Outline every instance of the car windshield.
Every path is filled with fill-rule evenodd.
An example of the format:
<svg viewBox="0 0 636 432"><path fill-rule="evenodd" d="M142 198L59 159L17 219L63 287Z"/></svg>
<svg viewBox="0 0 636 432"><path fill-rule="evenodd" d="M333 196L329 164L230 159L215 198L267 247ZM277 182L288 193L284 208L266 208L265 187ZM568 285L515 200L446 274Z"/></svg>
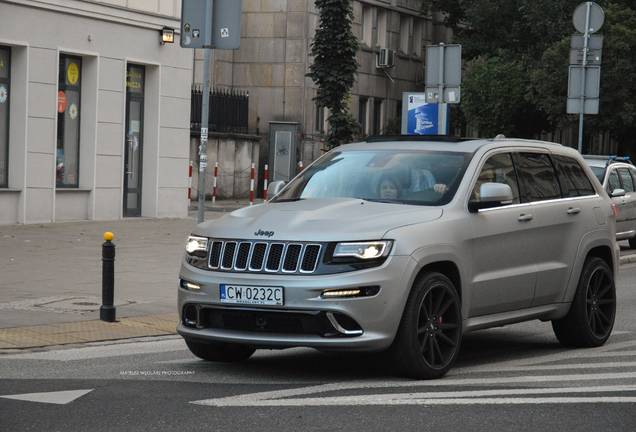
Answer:
<svg viewBox="0 0 636 432"><path fill-rule="evenodd" d="M463 152L443 151L352 150L328 153L294 179L272 202L279 202L318 198L354 198L382 202L434 206L446 204L452 199L462 178L472 154Z"/></svg>
<svg viewBox="0 0 636 432"><path fill-rule="evenodd" d="M603 183L605 172L605 167L593 166L591 166L591 168L594 174L598 179L601 184Z"/></svg>

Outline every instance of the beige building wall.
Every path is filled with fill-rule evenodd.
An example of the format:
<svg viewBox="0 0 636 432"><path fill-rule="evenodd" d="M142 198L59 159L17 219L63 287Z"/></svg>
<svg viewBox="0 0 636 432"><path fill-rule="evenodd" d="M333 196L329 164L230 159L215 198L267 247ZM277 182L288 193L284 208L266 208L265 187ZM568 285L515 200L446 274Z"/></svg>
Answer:
<svg viewBox="0 0 636 432"><path fill-rule="evenodd" d="M142 215L153 217L182 217L187 215L187 178L189 158L189 118L193 52L179 47L177 36L174 44L160 45L160 29L165 26L179 29L180 0L109 1L43 0L37 2L7 0L0 2L0 44L11 48L11 84L9 188L0 189L0 223L28 223L94 219L116 219L122 217L123 200L126 66L132 62L146 67L142 191ZM60 52L76 55L82 58L79 169L79 188L56 188L57 95Z"/></svg>

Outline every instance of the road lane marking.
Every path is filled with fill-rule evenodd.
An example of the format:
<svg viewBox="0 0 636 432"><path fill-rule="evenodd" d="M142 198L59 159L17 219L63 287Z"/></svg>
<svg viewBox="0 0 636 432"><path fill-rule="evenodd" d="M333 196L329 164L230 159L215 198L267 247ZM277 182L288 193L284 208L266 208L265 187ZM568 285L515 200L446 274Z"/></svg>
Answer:
<svg viewBox="0 0 636 432"><path fill-rule="evenodd" d="M474 371L476 372L510 372L525 371L556 370L585 369L621 368L636 367L636 362L629 362L612 362L590 363L560 364L535 365L503 367L492 367L494 368L486 367Z"/></svg>
<svg viewBox="0 0 636 432"><path fill-rule="evenodd" d="M43 403L56 404L65 405L77 399L94 390L95 389L84 389L82 390L59 391L9 395L2 395L0 398Z"/></svg>
<svg viewBox="0 0 636 432"><path fill-rule="evenodd" d="M379 403L359 403L355 400L344 402L339 402L332 404L322 400L318 401L308 400L303 399L297 400L293 399L289 400L276 401L258 401L257 403L246 405L234 405L237 406L255 406L262 407L267 406L271 407L276 406L331 406L336 405L340 406L357 405L465 405L486 405L503 404L507 405L518 404L578 404L587 403L591 404L608 403L627 403L632 404L636 403L636 397L616 396L610 396L608 397L541 397L519 398L467 398L403 400L396 400L382 401Z"/></svg>
<svg viewBox="0 0 636 432"><path fill-rule="evenodd" d="M551 375L537 376L496 377L484 378L448 378L430 381L384 381L348 382L334 383L290 389L279 390L231 396L222 398L207 399L190 402L201 405L222 406L250 406L262 401L282 399L321 393L349 390L364 390L384 388L429 387L475 385L520 384L533 384L549 382L576 382L636 379L636 372L622 372L618 373L586 374Z"/></svg>

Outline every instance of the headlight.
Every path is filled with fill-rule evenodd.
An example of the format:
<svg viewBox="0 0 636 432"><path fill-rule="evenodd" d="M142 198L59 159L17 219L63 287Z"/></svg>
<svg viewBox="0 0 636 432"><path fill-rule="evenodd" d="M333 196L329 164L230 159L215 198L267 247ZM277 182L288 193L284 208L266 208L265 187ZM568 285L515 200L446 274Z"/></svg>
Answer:
<svg viewBox="0 0 636 432"><path fill-rule="evenodd" d="M188 238L185 249L187 254L193 257L202 258L206 258L207 254L208 242L208 238L200 237L191 235Z"/></svg>
<svg viewBox="0 0 636 432"><path fill-rule="evenodd" d="M345 242L336 244L333 254L333 258L356 258L362 260L371 260L386 257L389 253L393 242L389 240L382 240L380 241L356 242Z"/></svg>

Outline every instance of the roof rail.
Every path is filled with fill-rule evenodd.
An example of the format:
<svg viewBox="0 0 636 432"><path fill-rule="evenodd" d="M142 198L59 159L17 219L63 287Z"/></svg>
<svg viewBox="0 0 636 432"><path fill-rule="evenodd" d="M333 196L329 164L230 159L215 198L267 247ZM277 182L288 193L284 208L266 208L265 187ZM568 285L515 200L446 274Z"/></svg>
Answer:
<svg viewBox="0 0 636 432"><path fill-rule="evenodd" d="M606 165L607 166L613 163L621 162L628 163L633 165L633 164L630 157L628 156L619 156L613 155L615 156L609 156Z"/></svg>
<svg viewBox="0 0 636 432"><path fill-rule="evenodd" d="M434 142L452 142L456 143L461 142L475 140L476 138L453 137L444 135L387 135L385 136L370 136L365 139L366 142L379 142L402 141L411 141Z"/></svg>

